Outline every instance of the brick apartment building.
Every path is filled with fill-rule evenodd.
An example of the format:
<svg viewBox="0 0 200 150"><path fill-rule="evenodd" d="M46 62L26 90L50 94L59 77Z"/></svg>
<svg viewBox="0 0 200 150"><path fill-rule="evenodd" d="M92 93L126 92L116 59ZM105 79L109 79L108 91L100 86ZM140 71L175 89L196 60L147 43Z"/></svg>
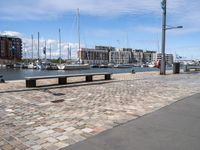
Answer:
<svg viewBox="0 0 200 150"><path fill-rule="evenodd" d="M16 61L17 62L21 60L22 56L22 40L20 38L13 36L0 35L0 64L4 64L9 63Z"/></svg>

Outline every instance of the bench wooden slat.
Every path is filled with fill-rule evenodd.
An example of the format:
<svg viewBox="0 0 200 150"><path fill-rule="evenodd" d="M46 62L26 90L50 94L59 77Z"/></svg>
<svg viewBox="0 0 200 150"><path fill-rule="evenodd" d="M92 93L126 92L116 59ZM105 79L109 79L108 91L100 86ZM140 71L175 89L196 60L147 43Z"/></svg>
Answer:
<svg viewBox="0 0 200 150"><path fill-rule="evenodd" d="M36 80L43 79L59 78L58 79L58 84L66 84L67 82L67 78L72 77L78 77L85 76L85 78L86 82L90 82L93 81L93 76L98 75L103 75L105 76L105 80L109 80L111 79L111 75L112 73L107 72L104 72L100 73L91 73L77 74L61 75L47 76L43 76L29 77L25 77L26 83L26 87L36 87Z"/></svg>
<svg viewBox="0 0 200 150"><path fill-rule="evenodd" d="M91 75L107 75L112 73L106 73L108 72L104 73L92 73L80 74L76 74L62 75L57 75L45 76L41 76L29 77L25 77L26 80L39 79L48 79L53 78L66 77L66 78L69 77L77 77Z"/></svg>

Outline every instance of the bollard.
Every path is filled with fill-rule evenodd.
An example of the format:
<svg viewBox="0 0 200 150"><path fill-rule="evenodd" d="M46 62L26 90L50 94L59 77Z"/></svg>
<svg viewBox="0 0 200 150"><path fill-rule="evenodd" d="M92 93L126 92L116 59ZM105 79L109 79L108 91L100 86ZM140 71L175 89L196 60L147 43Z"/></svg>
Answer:
<svg viewBox="0 0 200 150"><path fill-rule="evenodd" d="M135 74L135 70L133 68L132 70L132 74Z"/></svg>
<svg viewBox="0 0 200 150"><path fill-rule="evenodd" d="M0 75L0 79L1 77L0 82L1 83L5 83L5 80L3 79L3 75Z"/></svg>

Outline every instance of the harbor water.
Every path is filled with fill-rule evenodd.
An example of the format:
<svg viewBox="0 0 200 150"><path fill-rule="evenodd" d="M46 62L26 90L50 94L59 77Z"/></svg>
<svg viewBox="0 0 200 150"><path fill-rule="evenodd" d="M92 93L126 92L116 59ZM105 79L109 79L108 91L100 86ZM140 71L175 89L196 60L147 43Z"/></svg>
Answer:
<svg viewBox="0 0 200 150"><path fill-rule="evenodd" d="M6 80L22 80L26 77L37 76L57 75L73 74L88 73L108 72L110 72L114 74L125 73L131 73L134 68L135 73L136 72L141 72L156 71L160 71L156 68L148 68L135 67L131 68L93 68L85 70L41 70L23 69L5 68L0 68L0 75L3 75L3 78Z"/></svg>

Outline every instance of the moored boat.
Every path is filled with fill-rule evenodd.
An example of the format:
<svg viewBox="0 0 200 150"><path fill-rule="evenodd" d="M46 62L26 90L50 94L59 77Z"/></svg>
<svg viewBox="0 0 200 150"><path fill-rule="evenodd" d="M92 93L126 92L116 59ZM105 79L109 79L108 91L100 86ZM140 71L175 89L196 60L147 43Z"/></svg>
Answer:
<svg viewBox="0 0 200 150"><path fill-rule="evenodd" d="M126 64L117 64L113 66L115 67L113 68L132 68L133 66L134 65Z"/></svg>
<svg viewBox="0 0 200 150"><path fill-rule="evenodd" d="M71 64L69 65L65 65L64 71L65 70L77 70L86 69L90 69L91 68L89 64Z"/></svg>
<svg viewBox="0 0 200 150"><path fill-rule="evenodd" d="M64 70L65 68L65 64L57 64L58 71L59 70Z"/></svg>

